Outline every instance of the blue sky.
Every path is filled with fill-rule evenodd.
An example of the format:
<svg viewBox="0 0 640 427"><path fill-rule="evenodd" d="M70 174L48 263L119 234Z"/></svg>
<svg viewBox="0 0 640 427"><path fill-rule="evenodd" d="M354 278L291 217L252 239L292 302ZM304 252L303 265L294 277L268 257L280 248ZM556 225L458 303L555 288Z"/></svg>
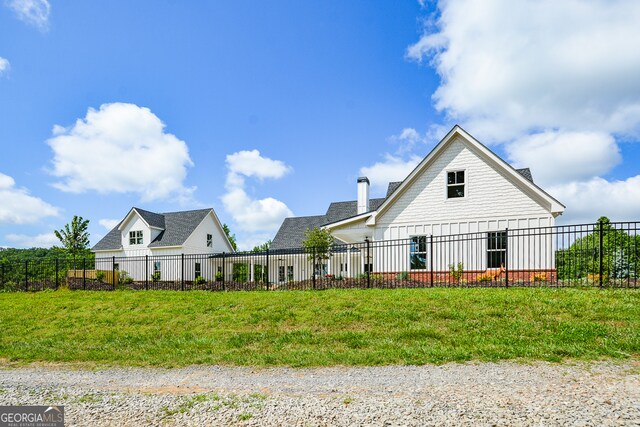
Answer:
<svg viewBox="0 0 640 427"><path fill-rule="evenodd" d="M93 244L133 206L161 212L213 206L222 222L228 223L245 249L273 237L284 216L322 214L331 201L355 199L357 175L369 175L374 196L382 195L388 180L402 179L456 122L515 166L530 166L537 181L568 206L563 221L592 221L604 213L616 219L640 219L640 176L638 138L640 119L640 53L636 46L640 8L628 3L528 2L517 8L501 0L483 2L258 1L198 2L160 1L61 2L41 0L0 0L0 246L49 246L55 242L51 234L77 214L89 219ZM570 16L574 23L570 30L565 23Z"/></svg>

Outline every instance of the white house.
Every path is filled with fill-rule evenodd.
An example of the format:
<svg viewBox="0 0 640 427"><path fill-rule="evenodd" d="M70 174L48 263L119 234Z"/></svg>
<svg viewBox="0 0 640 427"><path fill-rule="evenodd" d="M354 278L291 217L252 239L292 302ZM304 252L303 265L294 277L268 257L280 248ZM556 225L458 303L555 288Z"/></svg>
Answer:
<svg viewBox="0 0 640 427"><path fill-rule="evenodd" d="M185 279L192 280L196 277L204 275L204 270L209 268L210 261L207 255L211 254L234 251L214 210L206 209L164 213L156 213L133 207L124 219L92 248L96 258L96 268L110 270L116 262L115 269L125 271L135 279L140 280L154 273L158 274L163 278L181 277L182 271L175 271L178 263L172 261L170 256L178 257L184 254L202 254L202 257L189 257L185 272ZM143 260L147 257L166 256L162 259L152 258L147 265Z"/></svg>
<svg viewBox="0 0 640 427"><path fill-rule="evenodd" d="M304 239L304 230L316 227L328 229L339 243L354 244L368 240L374 244L367 261L361 248L350 253L333 256L319 272L352 277L358 272L369 271L375 272L408 271L424 269L446 270L464 255L467 267L473 265L477 270L501 267L507 253L503 230L553 226L557 217L563 213L565 206L534 183L529 169L515 169L461 128L456 125L402 182L391 182L385 198L369 199L369 181L365 176L358 179L357 200L332 203L324 215L285 219L272 243L272 250L283 252L286 248L299 247ZM550 237L541 236L534 242L530 236L516 243L521 247L509 258L513 269L520 267L544 269L553 264L553 243ZM468 241L458 243L444 254L429 262L427 239L433 236L468 234ZM309 264L304 256L280 258L286 265L278 265L280 279L284 276L290 280L308 276ZM549 248L535 266L530 260L516 259L527 252L521 249L534 245ZM375 243L398 239L410 239L411 243L402 249Z"/></svg>

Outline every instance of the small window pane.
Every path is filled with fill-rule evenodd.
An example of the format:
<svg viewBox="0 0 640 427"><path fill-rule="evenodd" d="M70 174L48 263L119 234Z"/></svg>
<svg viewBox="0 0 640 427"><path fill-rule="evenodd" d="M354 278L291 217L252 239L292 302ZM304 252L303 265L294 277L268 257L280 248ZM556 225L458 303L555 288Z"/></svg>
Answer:
<svg viewBox="0 0 640 427"><path fill-rule="evenodd" d="M448 198L455 198L464 197L464 185L456 185L452 186L448 186L447 192Z"/></svg>
<svg viewBox="0 0 640 427"><path fill-rule="evenodd" d="M450 172L447 174L448 180L448 184L455 184L455 174L454 172Z"/></svg>
<svg viewBox="0 0 640 427"><path fill-rule="evenodd" d="M463 183L464 183L464 171L459 171L457 172L456 173L456 183L460 184Z"/></svg>

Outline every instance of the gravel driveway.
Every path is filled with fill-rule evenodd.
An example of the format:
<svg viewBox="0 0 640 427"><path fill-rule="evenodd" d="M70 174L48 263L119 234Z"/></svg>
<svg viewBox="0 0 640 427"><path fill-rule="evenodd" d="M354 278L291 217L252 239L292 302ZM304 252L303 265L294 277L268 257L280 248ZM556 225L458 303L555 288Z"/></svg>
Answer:
<svg viewBox="0 0 640 427"><path fill-rule="evenodd" d="M355 368L344 367L304 369L283 368L263 369L197 366L179 369L154 369L112 368L94 371L57 366L0 369L0 405L17 404L60 404L65 406L66 425L96 426L119 425L258 425L343 426L366 425L390 426L459 425L510 425L640 426L640 361L565 364L540 363L524 365L509 363L448 364L441 366L398 366Z"/></svg>

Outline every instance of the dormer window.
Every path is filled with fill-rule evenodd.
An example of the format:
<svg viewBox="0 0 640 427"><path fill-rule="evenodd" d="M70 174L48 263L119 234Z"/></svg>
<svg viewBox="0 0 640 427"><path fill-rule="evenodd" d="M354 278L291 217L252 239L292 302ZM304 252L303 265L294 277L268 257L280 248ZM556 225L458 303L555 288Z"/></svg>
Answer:
<svg viewBox="0 0 640 427"><path fill-rule="evenodd" d="M447 173L447 198L460 198L465 196L465 171L454 171Z"/></svg>
<svg viewBox="0 0 640 427"><path fill-rule="evenodd" d="M212 247L213 243L213 238L212 234L207 234L206 237L206 246L208 247Z"/></svg>
<svg viewBox="0 0 640 427"><path fill-rule="evenodd" d="M139 230L137 231L130 231L129 234L129 244L132 245L142 245L143 243L143 231Z"/></svg>

